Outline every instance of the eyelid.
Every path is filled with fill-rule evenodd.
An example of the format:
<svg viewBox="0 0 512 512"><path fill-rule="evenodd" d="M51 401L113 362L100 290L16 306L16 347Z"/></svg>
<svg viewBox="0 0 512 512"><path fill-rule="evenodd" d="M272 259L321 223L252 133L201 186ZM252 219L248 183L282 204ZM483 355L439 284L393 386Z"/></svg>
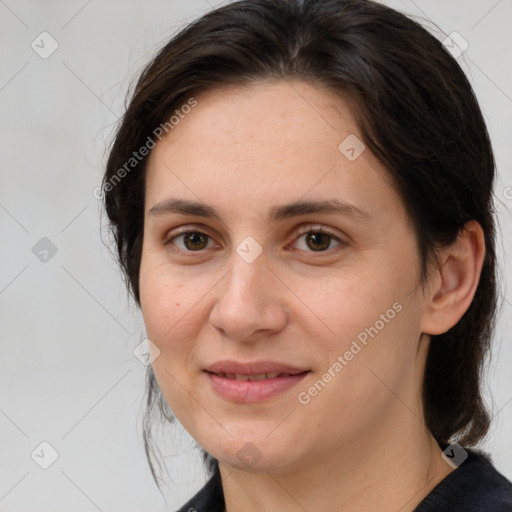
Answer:
<svg viewBox="0 0 512 512"><path fill-rule="evenodd" d="M166 232L162 238L162 243L165 245L170 244L173 239L181 235L191 233L200 233L208 236L212 241L214 237L210 234L207 226L199 224L188 224L174 229L169 232ZM189 252L195 252L193 251L186 251Z"/></svg>
<svg viewBox="0 0 512 512"><path fill-rule="evenodd" d="M339 234L333 230L324 226L320 224L313 224L309 224L301 225L298 230L298 236L302 235L309 232L318 232L328 234L335 238L339 241L343 241L339 238Z"/></svg>

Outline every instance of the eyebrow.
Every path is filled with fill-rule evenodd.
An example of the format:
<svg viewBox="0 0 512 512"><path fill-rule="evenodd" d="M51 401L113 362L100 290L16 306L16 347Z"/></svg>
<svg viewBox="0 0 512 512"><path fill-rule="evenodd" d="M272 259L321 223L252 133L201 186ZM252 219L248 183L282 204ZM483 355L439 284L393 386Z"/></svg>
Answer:
<svg viewBox="0 0 512 512"><path fill-rule="evenodd" d="M373 220L370 214L366 211L354 205L335 199L330 200L312 201L297 201L290 203L271 207L268 212L268 218L270 222L275 223L282 220L308 214L327 213L335 213L345 215L363 222L372 222ZM171 198L158 203L149 210L148 214L152 216L160 216L175 213L222 220L220 214L212 207L203 203L194 201Z"/></svg>

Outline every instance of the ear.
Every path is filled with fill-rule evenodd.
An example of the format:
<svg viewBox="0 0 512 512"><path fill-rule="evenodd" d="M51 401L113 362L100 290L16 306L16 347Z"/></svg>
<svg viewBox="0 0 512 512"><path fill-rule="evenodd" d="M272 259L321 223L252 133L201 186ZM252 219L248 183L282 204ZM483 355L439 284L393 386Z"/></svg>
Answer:
<svg viewBox="0 0 512 512"><path fill-rule="evenodd" d="M426 307L422 320L422 332L433 335L441 334L447 331L457 323L470 306L478 285L485 254L485 242L483 230L477 221L472 220L467 223L455 242L449 246L442 249L438 254L439 267L434 269L430 275Z"/></svg>

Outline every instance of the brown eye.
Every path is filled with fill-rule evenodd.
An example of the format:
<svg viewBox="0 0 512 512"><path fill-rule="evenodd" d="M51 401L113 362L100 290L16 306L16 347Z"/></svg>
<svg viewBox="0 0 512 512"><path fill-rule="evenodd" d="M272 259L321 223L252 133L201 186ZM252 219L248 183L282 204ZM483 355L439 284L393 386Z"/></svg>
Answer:
<svg viewBox="0 0 512 512"><path fill-rule="evenodd" d="M330 242L332 237L324 233L309 233L306 237L306 244L312 249L316 251L317 250L323 251L329 248Z"/></svg>
<svg viewBox="0 0 512 512"><path fill-rule="evenodd" d="M337 237L321 229L311 229L303 233L297 238L297 241L303 240L302 244L297 242L297 249L313 252L325 252L332 248L346 244ZM333 241L335 242L335 247L331 246Z"/></svg>
<svg viewBox="0 0 512 512"><path fill-rule="evenodd" d="M170 244L174 244L180 249L184 251L199 251L207 248L207 245L210 240L210 238L207 234L196 231L188 231L172 237L167 241L165 243L166 245ZM181 239L181 244L174 242Z"/></svg>
<svg viewBox="0 0 512 512"><path fill-rule="evenodd" d="M193 250L199 250L205 248L208 241L208 235L196 232L192 232L184 235L184 244L188 249Z"/></svg>

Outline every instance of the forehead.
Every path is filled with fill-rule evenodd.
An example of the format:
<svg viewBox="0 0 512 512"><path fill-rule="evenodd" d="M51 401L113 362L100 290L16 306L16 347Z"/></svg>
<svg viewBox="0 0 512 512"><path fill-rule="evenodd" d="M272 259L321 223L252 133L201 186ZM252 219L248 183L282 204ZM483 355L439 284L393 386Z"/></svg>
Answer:
<svg viewBox="0 0 512 512"><path fill-rule="evenodd" d="M208 90L197 96L197 107L180 122L179 130L173 130L169 137L177 142L181 137L186 137L193 131L216 146L226 142L237 146L230 146L230 154L244 156L252 149L255 154L261 154L261 151L271 151L277 147L284 152L298 151L304 153L312 148L304 148L303 141L314 141L335 157L339 156L336 143L333 147L331 136L333 132L360 133L357 125L349 110L347 101L329 89L298 80L267 80L260 82L254 82L243 86L226 86ZM264 147L255 147L254 142L267 142Z"/></svg>
<svg viewBox="0 0 512 512"><path fill-rule="evenodd" d="M297 80L268 80L242 86L225 86L208 90L195 97L197 105L179 119L174 115L174 121L178 121L164 140L169 145L173 146L189 159L197 159L204 157L226 161L241 160L248 164L251 160L263 161L264 156L270 155L275 158L276 152L292 161L306 156L310 160L319 158L320 151L334 159L339 158L337 139L341 136L360 132L344 101L328 89ZM157 148L153 154L161 152Z"/></svg>
<svg viewBox="0 0 512 512"><path fill-rule="evenodd" d="M147 164L146 209L170 195L215 203L228 197L233 204L259 209L264 205L295 201L301 198L330 199L333 194L344 200L350 198L352 202L372 202L375 209L390 208L393 202L400 201L392 186L389 174L380 162L363 146L361 134L346 101L332 91L305 82L280 80L258 83L245 87L226 87L210 90L196 96L197 105L181 118L166 137L153 148ZM346 157L347 142L361 154L354 159Z"/></svg>

